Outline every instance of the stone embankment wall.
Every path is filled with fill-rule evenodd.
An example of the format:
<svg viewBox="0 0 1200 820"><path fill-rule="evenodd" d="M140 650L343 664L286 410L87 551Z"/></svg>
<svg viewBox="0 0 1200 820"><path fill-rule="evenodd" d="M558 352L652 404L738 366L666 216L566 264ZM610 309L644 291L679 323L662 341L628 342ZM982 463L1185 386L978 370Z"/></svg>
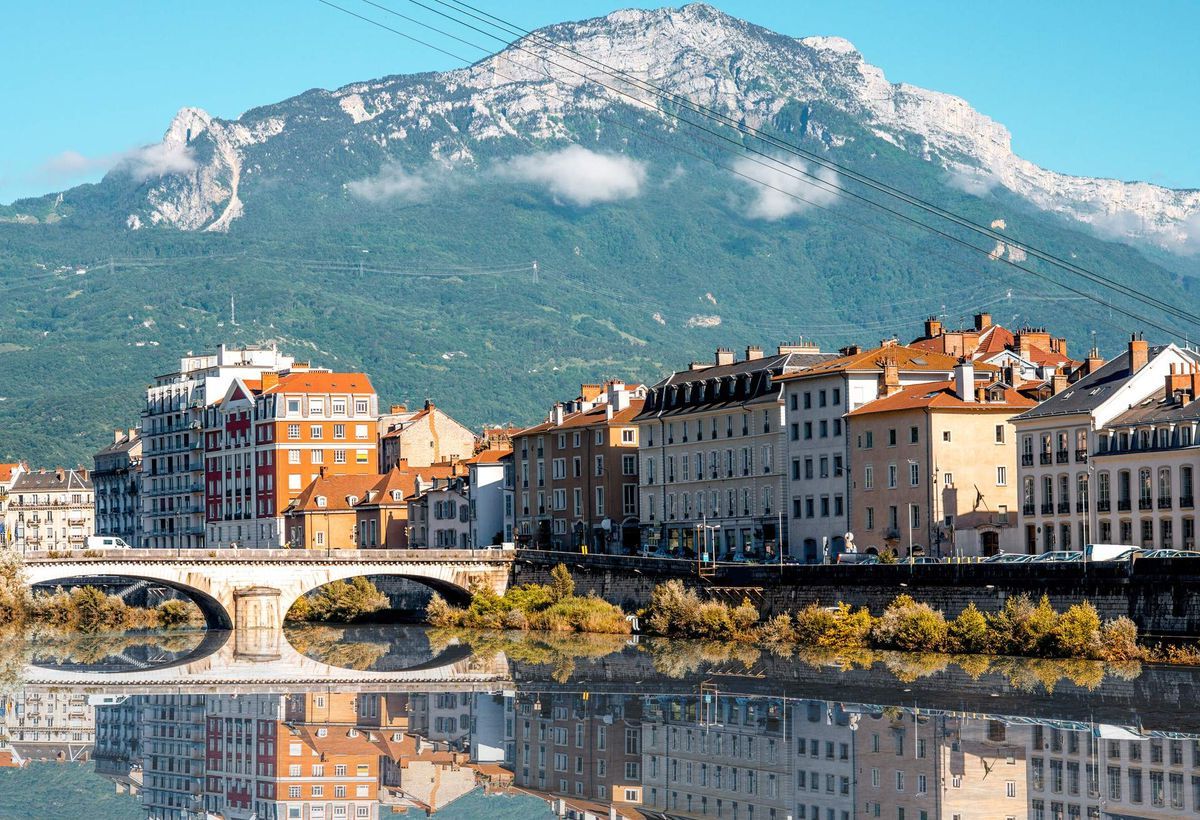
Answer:
<svg viewBox="0 0 1200 820"><path fill-rule="evenodd" d="M899 594L905 593L954 617L973 602L983 612L997 611L1009 595L1026 594L1035 599L1045 593L1058 610L1089 600L1105 620L1123 615L1133 618L1142 632L1154 636L1200 637L1200 559L1161 559L1124 563L992 564L784 566L740 565L723 567L712 577L700 578L695 564L683 561L623 556L569 554L522 550L513 568L512 584L549 583L551 568L562 562L573 572L578 594L594 593L631 611L647 606L654 586L670 578L678 578L707 596L739 603L744 596L756 604L764 617L797 610L809 604L830 605L842 601L878 614Z"/></svg>

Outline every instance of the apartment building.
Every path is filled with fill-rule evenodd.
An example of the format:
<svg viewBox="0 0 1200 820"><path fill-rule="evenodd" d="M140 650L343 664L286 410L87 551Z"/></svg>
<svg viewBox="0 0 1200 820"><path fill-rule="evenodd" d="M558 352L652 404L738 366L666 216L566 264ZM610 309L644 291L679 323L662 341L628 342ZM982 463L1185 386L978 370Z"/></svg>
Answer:
<svg viewBox="0 0 1200 820"><path fill-rule="evenodd" d="M846 415L851 493L850 527L860 550L911 554L980 556L1016 550L1020 542L1016 510L1018 500L1015 431L1010 419L1036 403L1003 383L976 384L974 363L965 358L954 367L954 380L914 384L867 403Z"/></svg>
<svg viewBox="0 0 1200 820"><path fill-rule="evenodd" d="M204 455L207 540L210 545L236 544L253 548L275 548L285 543L284 514L289 505L323 470L344 475L377 475L377 397L368 377L362 373L344 373L305 369L297 372L263 372L258 380L236 378L230 382L223 397L204 410Z"/></svg>
<svg viewBox="0 0 1200 820"><path fill-rule="evenodd" d="M787 478L780 501L784 506L792 557L808 563L832 560L845 549L845 534L850 531L850 514L854 490L847 467L850 455L850 442L845 430L845 415L882 396L890 396L913 384L951 380L958 359L948 354L901 345L889 339L870 351L854 345L841 349L838 355L781 377L784 436L781 448L781 469ZM979 376L986 378L996 370L991 365L979 364L974 368Z"/></svg>
<svg viewBox="0 0 1200 820"><path fill-rule="evenodd" d="M470 501L466 479L462 476L453 476L443 479L435 479L430 487L421 491L408 500L409 537L411 546L415 548L465 549L470 547Z"/></svg>
<svg viewBox="0 0 1200 820"><path fill-rule="evenodd" d="M222 345L215 354L182 357L177 370L156 377L147 391L140 425L143 451L142 484L143 546L155 548L195 548L204 546L206 531L204 428L206 409L225 397L234 379L257 380L266 372L277 372L298 367L292 357L283 355L273 348L256 347L230 348Z"/></svg>
<svg viewBox="0 0 1200 820"><path fill-rule="evenodd" d="M427 400L422 408L411 411L404 405L393 405L388 413L379 417L379 472L384 472L404 461L410 466L427 466L437 463L466 459L475 452L476 438L473 432Z"/></svg>
<svg viewBox="0 0 1200 820"><path fill-rule="evenodd" d="M1200 393L1200 372L1194 364L1178 372L1172 367L1162 388L1112 419L1096 432L1096 448L1090 452L1092 479L1096 482L1095 515L1096 542L1167 548L1178 547L1193 549L1196 545L1195 494L1195 473L1200 445L1200 406L1195 400Z"/></svg>
<svg viewBox="0 0 1200 820"><path fill-rule="evenodd" d="M94 533L94 488L88 470L80 468L73 469L59 468L48 470L44 468L20 473L12 482L5 512L5 532L9 534L9 546L18 551L84 549L87 537Z"/></svg>
<svg viewBox="0 0 1200 820"><path fill-rule="evenodd" d="M1077 548L1090 542L1107 543L1099 538L1105 532L1119 542L1122 532L1134 538L1154 529L1158 508L1133 510L1132 494L1142 466L1155 471L1151 482L1159 480L1153 454L1144 465L1134 466L1139 457L1156 448L1147 447L1130 459L1119 429L1100 434L1118 417L1164 389L1167 377L1173 372L1181 373L1197 364L1200 356L1171 344L1151 347L1142 338L1134 338L1120 355L1060 389L1055 395L1013 419L1019 444L1022 531L1024 550L1030 553ZM1111 466L1096 476L1097 465L1090 462L1090 453L1099 453L1101 437L1118 448L1107 463ZM1184 521L1171 518L1170 535L1182 538ZM1182 474L1172 476L1178 487Z"/></svg>
<svg viewBox="0 0 1200 820"><path fill-rule="evenodd" d="M516 541L540 549L605 552L636 549L638 538L638 455L639 427L635 420L642 410L646 388L614 381L603 385L582 385L579 398L555 405L546 421L513 434L516 509L515 514Z"/></svg>
<svg viewBox="0 0 1200 820"><path fill-rule="evenodd" d="M92 474L95 499L95 535L120 538L131 547L140 547L142 522L141 499L141 477L142 443L139 429L115 431L113 443L93 455L94 468Z"/></svg>
<svg viewBox="0 0 1200 820"><path fill-rule="evenodd" d="M9 544L14 536L7 524L7 511L12 485L20 475L28 470L28 466L20 461L11 463L0 463L0 546Z"/></svg>
<svg viewBox="0 0 1200 820"><path fill-rule="evenodd" d="M785 377L831 358L812 345L780 345L774 355L766 356L761 347L747 346L744 359L736 360L732 349L719 348L712 363L693 363L688 369L676 372L652 386L635 421L640 429L639 462L643 549L692 554L702 550L718 557L779 555L786 482L784 454L786 448L783 385Z"/></svg>
<svg viewBox="0 0 1200 820"><path fill-rule="evenodd" d="M513 460L511 446L505 445L501 448L485 449L465 461L469 499L470 547L479 548L513 541L514 518L513 475Z"/></svg>

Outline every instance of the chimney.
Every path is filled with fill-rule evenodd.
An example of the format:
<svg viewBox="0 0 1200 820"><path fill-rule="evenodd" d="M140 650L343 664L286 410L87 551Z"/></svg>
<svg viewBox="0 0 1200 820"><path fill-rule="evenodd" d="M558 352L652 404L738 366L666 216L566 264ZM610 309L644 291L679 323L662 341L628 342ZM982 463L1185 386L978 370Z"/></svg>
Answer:
<svg viewBox="0 0 1200 820"><path fill-rule="evenodd" d="M974 315L974 328L978 331L986 330L992 326L992 317L990 313L980 313Z"/></svg>
<svg viewBox="0 0 1200 820"><path fill-rule="evenodd" d="M140 433L139 428L132 428L127 431L128 438L132 441L135 437L139 437Z"/></svg>
<svg viewBox="0 0 1200 820"><path fill-rule="evenodd" d="M564 407L562 403L557 403L552 410L551 419L552 423L556 426L561 425L564 419Z"/></svg>
<svg viewBox="0 0 1200 820"><path fill-rule="evenodd" d="M856 344L850 344L839 349L839 354L843 356L848 356L861 354L863 350L861 346Z"/></svg>
<svg viewBox="0 0 1200 820"><path fill-rule="evenodd" d="M65 479L65 471L61 468L56 468L54 473L56 481L62 483Z"/></svg>
<svg viewBox="0 0 1200 820"><path fill-rule="evenodd" d="M122 430L116 430L114 433L114 444L120 443L125 435Z"/></svg>
<svg viewBox="0 0 1200 820"><path fill-rule="evenodd" d="M924 338L934 338L942 335L942 323L935 316L931 316L924 322Z"/></svg>
<svg viewBox="0 0 1200 820"><path fill-rule="evenodd" d="M276 371L264 371L261 376L261 381L262 391L266 392L275 387L279 381L279 373Z"/></svg>
<svg viewBox="0 0 1200 820"><path fill-rule="evenodd" d="M76 468L76 472L80 479L86 481L88 478L89 472L87 468L81 467Z"/></svg>
<svg viewBox="0 0 1200 820"><path fill-rule="evenodd" d="M889 397L900 391L901 387L899 375L899 368L897 360L892 356L888 356L880 362L882 368L880 389L881 397Z"/></svg>
<svg viewBox="0 0 1200 820"><path fill-rule="evenodd" d="M1093 346L1090 350L1084 364L1085 376L1095 372L1102 367L1105 361L1098 351L1097 347Z"/></svg>
<svg viewBox="0 0 1200 820"><path fill-rule="evenodd" d="M426 399L424 403L424 409L427 411L434 409L435 406L433 401L430 399Z"/></svg>
<svg viewBox="0 0 1200 820"><path fill-rule="evenodd" d="M964 403L971 403L976 400L973 363L966 357L961 357L954 368L955 395Z"/></svg>
<svg viewBox="0 0 1200 820"><path fill-rule="evenodd" d="M1178 373L1176 364L1172 363L1170 366L1170 371L1165 380L1166 397L1169 399L1178 391L1190 391L1192 384L1192 374L1186 371L1188 370L1182 366L1178 366Z"/></svg>
<svg viewBox="0 0 1200 820"><path fill-rule="evenodd" d="M1129 370L1131 374L1137 372L1148 363L1148 344L1140 334L1133 335L1128 345L1129 363Z"/></svg>
<svg viewBox="0 0 1200 820"><path fill-rule="evenodd" d="M614 381L609 383L607 387L608 395L608 404L615 413L630 407L631 394L623 382L618 381Z"/></svg>
<svg viewBox="0 0 1200 820"><path fill-rule="evenodd" d="M746 361L758 360L763 358L763 349L758 346L747 346L745 352Z"/></svg>
<svg viewBox="0 0 1200 820"><path fill-rule="evenodd" d="M321 466L319 469L319 478L326 478L327 470L326 466Z"/></svg>
<svg viewBox="0 0 1200 820"><path fill-rule="evenodd" d="M734 355L732 349L722 347L717 349L715 359L716 366L726 366L734 363Z"/></svg>
<svg viewBox="0 0 1200 820"><path fill-rule="evenodd" d="M1066 374L1062 373L1054 373L1051 378L1051 395L1057 395L1064 391L1068 384L1068 378Z"/></svg>
<svg viewBox="0 0 1200 820"><path fill-rule="evenodd" d="M391 404L389 412L391 414L398 414L402 413L407 412L407 408L406 404L401 403L399 404Z"/></svg>

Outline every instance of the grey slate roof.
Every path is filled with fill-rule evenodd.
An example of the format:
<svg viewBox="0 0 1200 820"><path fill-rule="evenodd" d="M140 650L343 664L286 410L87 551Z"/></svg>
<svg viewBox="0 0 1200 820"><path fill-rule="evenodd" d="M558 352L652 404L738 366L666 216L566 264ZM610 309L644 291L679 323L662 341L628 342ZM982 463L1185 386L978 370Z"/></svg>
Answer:
<svg viewBox="0 0 1200 820"><path fill-rule="evenodd" d="M1134 375L1129 369L1129 354L1126 350L1087 376L1071 385L1067 389L1014 418L1019 421L1046 417L1077 414L1090 412L1112 396ZM1148 358L1152 359L1166 349L1166 345L1149 347Z"/></svg>
<svg viewBox="0 0 1200 820"><path fill-rule="evenodd" d="M63 478L59 478L58 471L52 470L27 472L18 477L10 492L14 493L25 492L77 490L89 491L93 489L93 482L88 478L84 478L74 469L63 470Z"/></svg>
<svg viewBox="0 0 1200 820"><path fill-rule="evenodd" d="M1167 397L1165 386L1140 403L1130 408L1113 419L1106 427L1111 428L1128 427L1137 425L1200 420L1200 402L1192 401L1183 404L1175 396Z"/></svg>

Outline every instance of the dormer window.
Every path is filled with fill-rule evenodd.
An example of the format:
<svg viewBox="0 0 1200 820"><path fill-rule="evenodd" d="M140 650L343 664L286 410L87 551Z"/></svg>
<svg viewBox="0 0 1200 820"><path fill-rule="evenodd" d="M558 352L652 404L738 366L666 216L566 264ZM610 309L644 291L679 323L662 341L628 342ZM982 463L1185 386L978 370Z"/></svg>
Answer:
<svg viewBox="0 0 1200 820"><path fill-rule="evenodd" d="M317 507L323 509L327 507L327 500L325 496L316 496L315 501Z"/></svg>
<svg viewBox="0 0 1200 820"><path fill-rule="evenodd" d="M398 502L402 500L403 494L401 490L391 490L391 497L393 501Z"/></svg>
<svg viewBox="0 0 1200 820"><path fill-rule="evenodd" d="M356 495L347 495L346 498L347 503L349 506L353 506L358 503L359 499Z"/></svg>

